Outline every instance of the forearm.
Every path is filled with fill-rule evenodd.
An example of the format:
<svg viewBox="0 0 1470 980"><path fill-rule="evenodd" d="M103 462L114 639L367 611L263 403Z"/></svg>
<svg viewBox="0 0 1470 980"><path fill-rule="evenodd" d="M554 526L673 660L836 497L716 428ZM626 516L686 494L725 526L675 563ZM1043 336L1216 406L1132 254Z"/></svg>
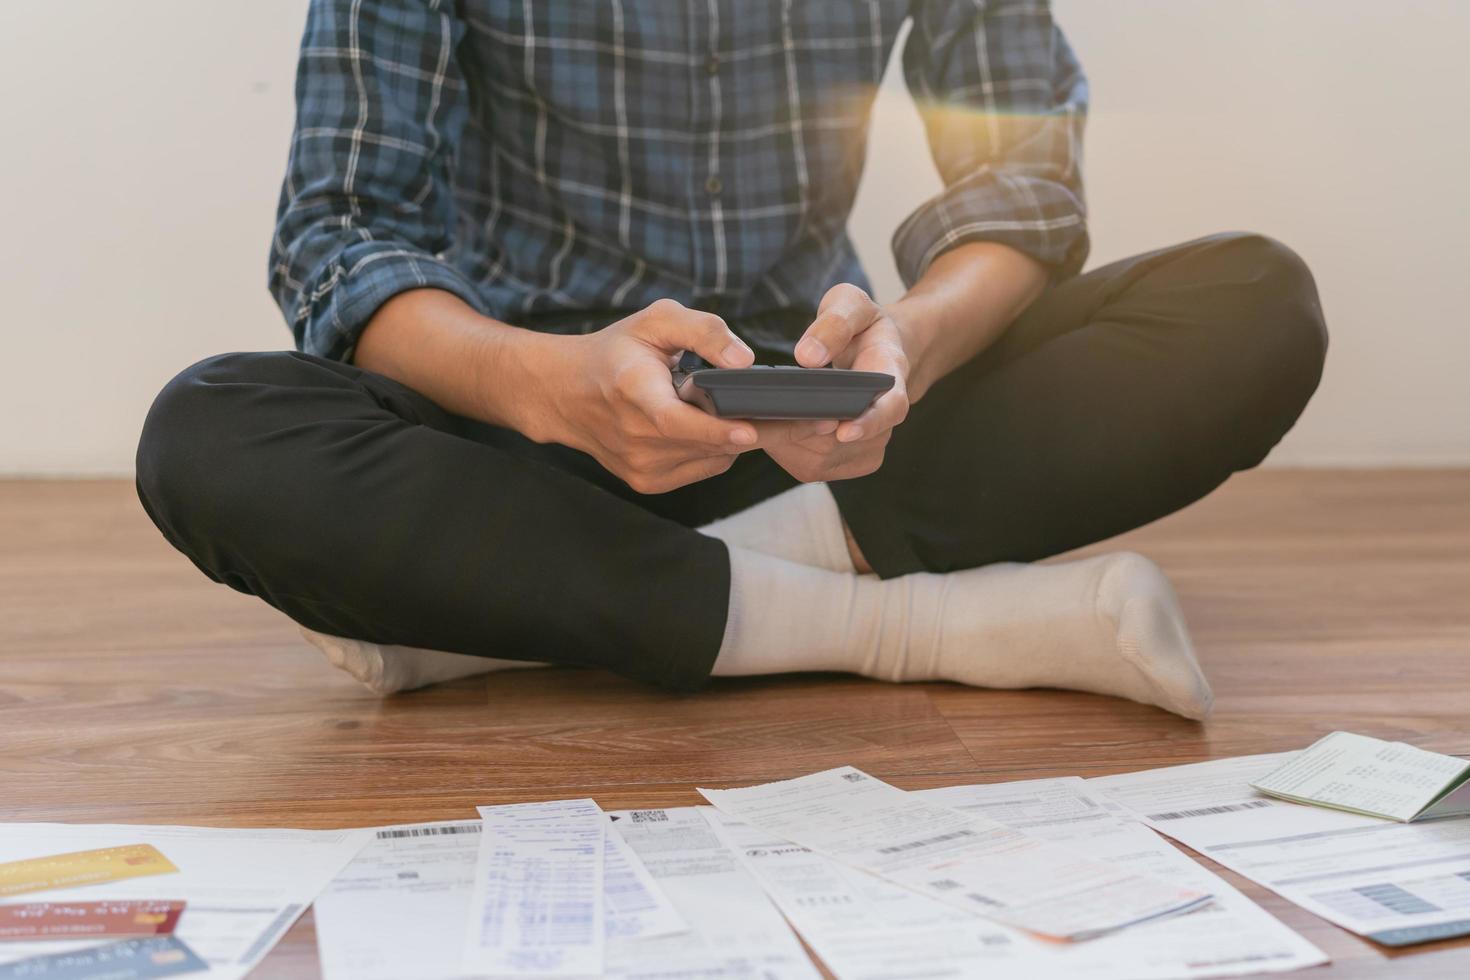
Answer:
<svg viewBox="0 0 1470 980"><path fill-rule="evenodd" d="M1045 287L1048 271L1043 264L1010 246L994 242L970 242L939 255L916 284L887 310L899 329L910 364L908 389L911 402L919 400L935 382L994 343Z"/></svg>
<svg viewBox="0 0 1470 980"><path fill-rule="evenodd" d="M356 365L392 378L425 395L449 412L524 432L532 427L530 418L538 365L546 362L548 345L556 339L484 317L451 292L429 288L400 293L381 306L361 335L354 358Z"/></svg>

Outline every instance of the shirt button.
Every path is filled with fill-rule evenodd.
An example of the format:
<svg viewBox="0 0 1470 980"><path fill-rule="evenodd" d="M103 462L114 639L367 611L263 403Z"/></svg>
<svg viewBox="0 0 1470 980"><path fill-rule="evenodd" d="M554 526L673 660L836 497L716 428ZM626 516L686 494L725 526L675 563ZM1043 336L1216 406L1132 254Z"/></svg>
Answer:
<svg viewBox="0 0 1470 980"><path fill-rule="evenodd" d="M710 53L705 62L705 66L707 74L712 76L717 74L720 68L720 57L716 54Z"/></svg>
<svg viewBox="0 0 1470 980"><path fill-rule="evenodd" d="M720 177L716 174L710 174L705 183L705 189L709 195L714 196L721 194L723 187L723 183Z"/></svg>

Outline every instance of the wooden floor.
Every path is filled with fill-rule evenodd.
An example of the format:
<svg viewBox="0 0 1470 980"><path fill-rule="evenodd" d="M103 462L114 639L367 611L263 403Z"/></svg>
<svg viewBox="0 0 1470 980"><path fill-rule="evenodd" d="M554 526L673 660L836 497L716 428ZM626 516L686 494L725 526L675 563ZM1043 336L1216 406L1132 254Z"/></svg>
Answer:
<svg viewBox="0 0 1470 980"><path fill-rule="evenodd" d="M1470 755L1470 472L1271 472L1247 474L1188 511L1108 545L1145 551L1168 569L1181 592L1218 699L1216 714L1204 726L1119 700L1049 691L993 692L940 684L897 686L827 675L717 682L698 696L671 696L601 673L556 670L509 672L384 701L332 670L285 619L259 602L210 583L163 543L124 482L0 482L0 819L323 827L470 817L476 804L591 795L606 807L699 804L694 787L772 780L849 762L906 788L1072 774L1087 776L1302 746L1329 729L1344 728ZM1225 876L1328 952L1336 962L1312 976L1470 978L1470 942L1445 942L1398 954L1362 941L1225 872ZM312 926L308 915L257 973L272 978L317 976Z"/></svg>

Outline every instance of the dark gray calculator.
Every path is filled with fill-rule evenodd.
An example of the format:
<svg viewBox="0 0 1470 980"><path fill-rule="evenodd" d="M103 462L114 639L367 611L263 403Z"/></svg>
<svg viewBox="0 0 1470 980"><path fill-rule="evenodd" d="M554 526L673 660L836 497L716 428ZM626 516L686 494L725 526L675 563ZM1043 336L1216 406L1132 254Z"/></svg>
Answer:
<svg viewBox="0 0 1470 980"><path fill-rule="evenodd" d="M696 368L688 371L683 362L673 376L676 390L680 398L722 418L777 420L848 420L858 417L881 395L895 386L895 377L884 373L827 368L805 368L793 366L757 366L742 369Z"/></svg>

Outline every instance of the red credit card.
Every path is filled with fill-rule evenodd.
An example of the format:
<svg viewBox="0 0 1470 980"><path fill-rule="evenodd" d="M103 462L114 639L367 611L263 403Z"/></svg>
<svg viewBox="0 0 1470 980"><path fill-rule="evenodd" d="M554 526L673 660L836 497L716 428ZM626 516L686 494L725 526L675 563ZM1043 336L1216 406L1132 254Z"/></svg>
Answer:
<svg viewBox="0 0 1470 980"><path fill-rule="evenodd" d="M108 901L70 902L45 902L0 905L0 941L51 939L151 936L172 934L186 905L183 901L119 900Z"/></svg>

